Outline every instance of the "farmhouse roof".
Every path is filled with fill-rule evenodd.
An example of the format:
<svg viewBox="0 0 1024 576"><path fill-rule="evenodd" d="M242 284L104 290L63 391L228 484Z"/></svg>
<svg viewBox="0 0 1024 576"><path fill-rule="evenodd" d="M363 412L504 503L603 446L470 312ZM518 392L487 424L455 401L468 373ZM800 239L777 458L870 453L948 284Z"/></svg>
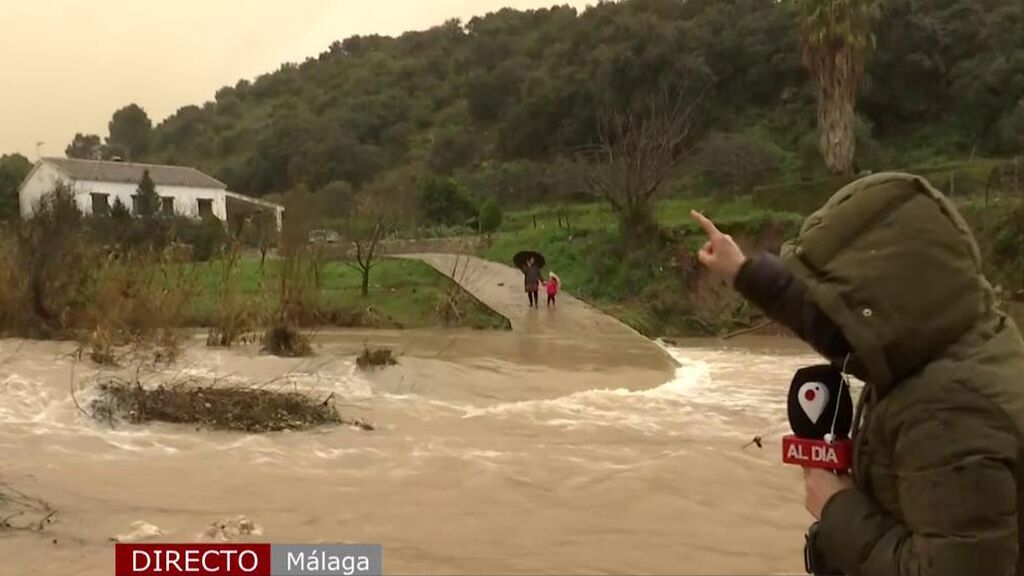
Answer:
<svg viewBox="0 0 1024 576"><path fill-rule="evenodd" d="M162 186L181 186L186 187L227 189L226 185L218 180L192 167L108 161L73 159L49 157L43 160L54 165L71 179L102 182L139 183L147 169L155 185Z"/></svg>

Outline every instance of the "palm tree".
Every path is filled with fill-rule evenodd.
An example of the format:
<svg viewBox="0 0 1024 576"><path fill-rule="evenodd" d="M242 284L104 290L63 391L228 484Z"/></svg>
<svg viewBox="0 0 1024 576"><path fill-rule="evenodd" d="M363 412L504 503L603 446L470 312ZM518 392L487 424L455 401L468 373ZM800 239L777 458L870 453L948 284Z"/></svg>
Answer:
<svg viewBox="0 0 1024 576"><path fill-rule="evenodd" d="M846 175L852 173L855 150L855 108L858 91L864 74L865 62L874 45L873 26L879 15L879 0L797 0L800 8L800 28L803 44L803 61L818 85L818 125L821 151L826 165L832 173Z"/></svg>

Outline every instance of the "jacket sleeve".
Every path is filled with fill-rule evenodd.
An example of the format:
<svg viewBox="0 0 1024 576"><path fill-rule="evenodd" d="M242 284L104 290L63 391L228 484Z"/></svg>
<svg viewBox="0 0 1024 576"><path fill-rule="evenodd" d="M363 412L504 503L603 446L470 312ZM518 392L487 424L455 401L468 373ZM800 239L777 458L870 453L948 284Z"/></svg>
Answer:
<svg viewBox="0 0 1024 576"><path fill-rule="evenodd" d="M902 521L886 515L874 501L856 488L833 495L822 512L818 546L828 560L846 573L863 576L902 575L976 575L1015 574L1018 559L1017 488L1013 471L1016 465L1017 439L1007 417L984 398L963 391L946 395L938 406L931 402L904 406L889 411L889 415L900 419L899 429L892 431L892 462Z"/></svg>
<svg viewBox="0 0 1024 576"><path fill-rule="evenodd" d="M806 289L784 265L778 257L767 253L763 253L747 260L740 269L734 282L734 287L742 296L760 309L770 318L784 325L826 357L834 361L840 361L850 352L850 347L837 325L829 319L807 295Z"/></svg>

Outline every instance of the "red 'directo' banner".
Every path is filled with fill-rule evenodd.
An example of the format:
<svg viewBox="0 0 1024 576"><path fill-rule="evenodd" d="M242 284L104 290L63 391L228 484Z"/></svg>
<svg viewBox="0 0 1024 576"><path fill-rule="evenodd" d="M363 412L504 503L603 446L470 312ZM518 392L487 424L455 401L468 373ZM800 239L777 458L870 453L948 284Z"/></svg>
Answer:
<svg viewBox="0 0 1024 576"><path fill-rule="evenodd" d="M222 544L115 544L115 576L271 576L271 544L247 544L226 543Z"/></svg>

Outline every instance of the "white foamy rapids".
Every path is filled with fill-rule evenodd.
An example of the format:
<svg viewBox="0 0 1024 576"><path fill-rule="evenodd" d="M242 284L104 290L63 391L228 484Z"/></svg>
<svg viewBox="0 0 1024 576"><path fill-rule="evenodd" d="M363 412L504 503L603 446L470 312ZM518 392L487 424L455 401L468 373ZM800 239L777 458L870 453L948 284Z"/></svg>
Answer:
<svg viewBox="0 0 1024 576"><path fill-rule="evenodd" d="M0 379L0 446L18 442L27 435L45 435L53 439L45 449L61 453L64 442L80 444L87 441L93 448L95 457L102 459L117 458L124 456L171 454L193 450L214 451L244 447L250 451L254 462L281 462L285 453L274 446L274 440L251 435L235 434L225 443L211 443L206 435L197 435L192 427L160 424L137 427L96 422L86 414L98 394L97 383L103 381L102 373L92 375L74 386L76 391L72 395L70 383L67 388L57 387L41 378L34 378L15 373ZM353 374L352 366L336 362L331 367L314 366L304 370L294 370L285 377L260 385L266 389L281 390L297 390L325 397L333 393L338 400L350 405L375 396L369 383ZM239 375L223 374L214 367L190 365L185 367L153 373L143 378L143 385L147 387L161 383L189 380L215 386L252 385L252 379Z"/></svg>
<svg viewBox="0 0 1024 576"><path fill-rule="evenodd" d="M29 424L53 419L53 412L61 403L56 401L45 387L37 380L28 379L15 374L6 377L0 383L0 423Z"/></svg>
<svg viewBox="0 0 1024 576"><path fill-rule="evenodd" d="M533 400L504 403L482 408L466 407L464 418L494 417L502 418L525 419L533 423L570 429L592 426L602 426L633 429L650 434L664 432L668 422L690 420L683 414L690 411L686 403L689 390L700 385L700 381L707 378L707 366L693 365L681 368L674 379L656 388L642 391L631 391L624 389L601 389L584 391L559 398L544 400Z"/></svg>
<svg viewBox="0 0 1024 576"><path fill-rule="evenodd" d="M250 385L258 376L286 366L287 374L261 385L268 389L304 391L325 397L333 393L341 411L377 412L385 426L398 407L403 417L432 421L498 421L505 425L532 425L586 433L607 429L627 430L635 434L675 437L726 436L748 440L754 434L774 434L788 431L785 415L785 395L794 369L814 361L811 357L708 348L668 349L680 364L672 380L648 390L592 389L556 398L488 403L482 407L477 396L468 401L431 394L440 383L457 390L472 378L436 379L418 387L399 382L391 383L360 373L350 361L302 362L284 365L280 359L256 357L233 365L242 372L228 373L221 351L188 358L184 365L144 377L144 383L172 382L187 379L217 385ZM23 434L53 434L57 451L64 441L90 441L102 458L244 448L253 463L280 463L286 456L278 438L235 434L212 442L189 427L162 425L114 428L91 420L78 407L88 408L98 389L92 384L101 380L94 374L72 399L68 388L16 373L0 380L0 444L14 442ZM313 440L309 455L319 459L344 458L352 453Z"/></svg>
<svg viewBox="0 0 1024 576"><path fill-rule="evenodd" d="M793 375L800 367L820 362L817 357L806 355L785 355L735 350L701 349L686 349L670 348L670 352L684 370L690 365L697 364L708 368L709 376L700 387L694 389L695 396L693 400L717 407L730 408L766 415L774 414L780 405L784 410L789 386Z"/></svg>
<svg viewBox="0 0 1024 576"><path fill-rule="evenodd" d="M512 402L481 408L465 408L464 419L489 417L523 420L536 424L575 430L591 427L606 427L632 429L644 434L692 435L705 433L749 438L752 429L767 432L781 432L787 428L785 418L786 395L790 379L795 368L807 363L809 358L794 356L790 358L707 349L673 349L668 349L680 365L673 379L660 386L648 390L604 389L589 390L554 399ZM738 386L735 378L726 377L733 371L758 373L757 384Z"/></svg>

